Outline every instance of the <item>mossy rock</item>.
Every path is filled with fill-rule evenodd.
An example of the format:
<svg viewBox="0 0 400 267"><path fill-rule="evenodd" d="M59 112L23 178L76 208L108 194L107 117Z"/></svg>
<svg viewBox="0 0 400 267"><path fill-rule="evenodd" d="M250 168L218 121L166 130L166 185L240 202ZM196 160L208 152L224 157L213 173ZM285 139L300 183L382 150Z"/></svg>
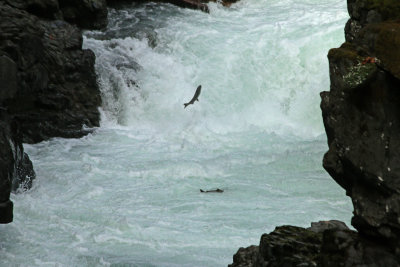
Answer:
<svg viewBox="0 0 400 267"><path fill-rule="evenodd" d="M368 84L369 81L373 79L378 70L376 65L373 63L369 63L363 64L361 63L349 68L347 73L343 76L343 80L346 88L351 89L355 89L363 86L364 85Z"/></svg>
<svg viewBox="0 0 400 267"><path fill-rule="evenodd" d="M366 9L371 10L375 10L380 14L381 14L383 20L387 20L400 19L400 1L398 0L365 0L365 5Z"/></svg>
<svg viewBox="0 0 400 267"><path fill-rule="evenodd" d="M346 59L357 63L362 61L363 59L358 53L353 45L349 43L343 43L340 48L334 48L330 50L328 54L328 58L331 60L339 60Z"/></svg>
<svg viewBox="0 0 400 267"><path fill-rule="evenodd" d="M340 48L331 49L328 54L328 56L331 68L331 82L334 87L339 88L346 91L355 89L361 87L365 85L374 77L378 70L375 62L367 61L365 56L361 56L354 46L354 45L348 43L344 43Z"/></svg>
<svg viewBox="0 0 400 267"><path fill-rule="evenodd" d="M383 68L393 74L396 78L400 79L400 23L382 23L380 29L377 39L375 43L375 52L377 57L381 60Z"/></svg>
<svg viewBox="0 0 400 267"><path fill-rule="evenodd" d="M363 50L366 56L373 56L378 58L380 62L379 66L383 69L389 72L397 78L400 79L400 22L390 21L385 21L387 22L369 24L361 30L356 41L359 51Z"/></svg>

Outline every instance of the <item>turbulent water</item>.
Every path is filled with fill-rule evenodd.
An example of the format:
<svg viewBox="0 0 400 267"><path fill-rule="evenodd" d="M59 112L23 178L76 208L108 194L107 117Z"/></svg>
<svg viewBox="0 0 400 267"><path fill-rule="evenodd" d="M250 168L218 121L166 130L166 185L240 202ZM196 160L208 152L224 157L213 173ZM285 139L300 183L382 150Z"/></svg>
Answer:
<svg viewBox="0 0 400 267"><path fill-rule="evenodd" d="M347 16L345 0L244 0L227 8L215 3L210 5L210 14L176 7L168 4L144 4L109 10L110 21L106 31L85 32L84 46L93 50L97 56L96 66L103 99L101 127L89 136L76 140L56 139L25 147L34 164L37 176L32 190L11 196L15 206L14 223L0 226L0 266L226 266L239 247L258 243L262 233L272 231L276 225L290 224L307 227L312 220L339 219L349 223L351 215L351 205L343 190L322 169L322 158L327 146L319 106L319 92L329 89L328 65L326 55L329 48L339 46L343 41L343 29ZM196 88L201 83L202 91L198 102L184 109L183 104L191 99ZM201 194L199 189L223 189L225 193Z"/></svg>

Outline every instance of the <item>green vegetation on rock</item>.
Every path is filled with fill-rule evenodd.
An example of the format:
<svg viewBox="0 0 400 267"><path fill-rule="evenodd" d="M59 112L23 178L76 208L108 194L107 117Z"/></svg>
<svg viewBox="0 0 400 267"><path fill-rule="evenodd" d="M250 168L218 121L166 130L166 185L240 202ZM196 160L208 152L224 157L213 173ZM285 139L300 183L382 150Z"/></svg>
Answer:
<svg viewBox="0 0 400 267"><path fill-rule="evenodd" d="M362 64L361 63L351 67L350 67L347 74L343 76L343 80L346 85L347 88L352 89L359 87L367 81L376 73L377 69L376 65L374 63L370 63Z"/></svg>

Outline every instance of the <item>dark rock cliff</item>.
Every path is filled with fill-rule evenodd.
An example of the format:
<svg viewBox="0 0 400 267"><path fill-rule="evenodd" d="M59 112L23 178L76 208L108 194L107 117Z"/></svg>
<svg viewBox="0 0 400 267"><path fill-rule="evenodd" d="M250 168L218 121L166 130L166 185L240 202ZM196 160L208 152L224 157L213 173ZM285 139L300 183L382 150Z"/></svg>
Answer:
<svg viewBox="0 0 400 267"><path fill-rule="evenodd" d="M400 2L388 1L386 6L375 6L373 1L349 1L349 12L351 17L346 27L346 43L337 49L332 49L328 55L330 66L331 91L321 93L322 101L321 106L328 139L329 149L324 158L323 165L330 174L346 191L351 198L354 206L354 216L351 224L363 235L377 239L382 239L391 244L394 249L400 249L399 243L400 237L400 149L400 72L400 22L394 19L400 15ZM396 7L399 13L383 12L387 10L396 11Z"/></svg>
<svg viewBox="0 0 400 267"><path fill-rule="evenodd" d="M31 187L32 181L35 177L31 161L26 153L24 153L22 145L22 134L16 122L14 121L10 121L9 117L4 110L0 110L0 223L8 223L12 221L13 217L13 204L9 199L11 191L21 190L25 190Z"/></svg>
<svg viewBox="0 0 400 267"><path fill-rule="evenodd" d="M61 20L50 21L41 19L22 10L17 9L5 4L0 3L1 28L0 37L0 52L16 63L17 71L18 89L14 96L3 102L3 106L8 110L9 114L19 122L23 133L24 142L35 143L55 136L70 137L78 137L86 134L81 125L86 125L90 127L98 126L99 114L97 108L101 101L98 91L94 69L94 54L89 50L82 50L82 35L79 29Z"/></svg>
<svg viewBox="0 0 400 267"><path fill-rule="evenodd" d="M0 223L12 222L12 203L9 199L11 191L24 190L29 189L35 176L32 164L28 156L23 150L22 142L35 143L54 137L81 137L89 132L85 126L92 127L98 126L100 117L98 109L101 103L94 67L95 57L92 51L82 49L82 33L79 27L97 29L105 26L107 22L106 0L0 0L0 156Z"/></svg>
<svg viewBox="0 0 400 267"><path fill-rule="evenodd" d="M331 49L328 54L331 85L330 91L321 93L321 107L329 148L323 159L323 166L337 183L345 189L347 194L352 200L354 208L352 223L358 232L342 228L323 229L316 233L311 229L297 228L288 226L278 227L270 234L262 236L259 247L241 248L234 257L234 263L230 266L400 266L400 100L400 2L396 0L379 1L375 0L347 0L350 18L345 27L346 42L339 48Z"/></svg>

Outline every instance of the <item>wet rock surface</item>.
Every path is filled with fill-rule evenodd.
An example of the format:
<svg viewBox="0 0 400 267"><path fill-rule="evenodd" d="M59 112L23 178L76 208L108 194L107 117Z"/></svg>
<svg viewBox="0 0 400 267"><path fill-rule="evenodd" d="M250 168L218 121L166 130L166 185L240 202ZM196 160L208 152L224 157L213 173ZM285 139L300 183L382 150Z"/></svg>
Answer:
<svg viewBox="0 0 400 267"><path fill-rule="evenodd" d="M271 233L262 235L259 246L253 246L246 248L242 248L233 256L233 264L228 266L233 267L264 266L317 266L319 254L321 250L323 235L319 225L324 223L320 222L321 223L314 223L315 230L308 229L294 226L282 226L278 227Z"/></svg>
<svg viewBox="0 0 400 267"><path fill-rule="evenodd" d="M400 23L390 19L395 18L400 14L391 12L399 6L396 2L388 1L388 6L373 5L372 1L349 1L350 23L360 25L360 29L356 30L346 27L346 43L339 48L331 50L328 55L330 67L331 91L321 93L321 106L325 126L328 138L329 150L324 157L323 165L329 173L346 191L351 198L354 206L354 216L351 224L366 238L385 240L394 251L399 249L400 223L398 219L400 215L400 169L398 168L400 161L399 147L400 143L400 110L398 104L400 100L400 72L399 68L400 58L399 50L400 40ZM381 19L370 20L371 14Z"/></svg>
<svg viewBox="0 0 400 267"><path fill-rule="evenodd" d="M240 249L231 266L400 266L400 96L400 1L348 0L348 7L350 18L345 27L346 42L339 48L331 49L328 54L331 86L330 91L321 93L321 106L324 124L328 139L329 151L324 155L323 166L337 183L345 189L347 194L352 200L354 208L352 224L357 231L353 231L336 223L326 229L325 223L319 223L316 232L316 225L308 229L289 226L278 227L270 234L262 236L258 252L253 249Z"/></svg>
<svg viewBox="0 0 400 267"><path fill-rule="evenodd" d="M351 230L341 222L335 221L320 221L307 228L291 226L282 226L278 227L271 233L262 235L259 246L251 246L247 248L240 248L237 253L233 256L233 263L228 266L233 267L241 267L260 266L267 267L296 266L300 267L325 266L331 267L344 266L360 266L369 267L388 266L392 267L399 266L399 261L395 254L387 248L384 243L369 240L361 236L355 231Z"/></svg>
<svg viewBox="0 0 400 267"><path fill-rule="evenodd" d="M0 2L0 29L0 41L0 53L13 61L16 65L16 72L18 84L15 96L4 101L3 106L8 110L9 114L19 122L23 135L24 142L35 143L55 136L68 137L80 137L87 133L81 126L95 127L99 125L99 116L98 107L101 102L94 69L95 56L91 50L82 50L82 35L80 29L60 20L42 20L33 15Z"/></svg>
<svg viewBox="0 0 400 267"><path fill-rule="evenodd" d="M18 123L8 114L7 109L4 105L4 101L11 99L16 95L18 90L17 69L17 64L10 58L4 55L0 57L0 84L2 84L0 92L0 223L8 223L13 221L13 204L10 200L10 193L15 192L20 190L24 191L30 188L35 175L32 164L27 154L24 152L22 144L22 134Z"/></svg>
<svg viewBox="0 0 400 267"><path fill-rule="evenodd" d="M7 113L2 108L0 111L0 223L8 223L13 221L13 204L10 200L10 193L19 190L23 191L30 188L35 175L32 164L27 154L24 152L22 144L22 134L16 122L15 121L11 121Z"/></svg>
<svg viewBox="0 0 400 267"><path fill-rule="evenodd" d="M82 49L82 33L80 29L64 20L66 12L63 8L70 4L74 5L74 1L40 0L0 0L0 80L0 155L0 223L7 223L12 221L13 213L13 203L9 200L10 192L23 191L30 188L35 175L32 164L27 154L23 150L22 142L35 143L54 137L80 137L90 132L89 128L98 126L100 117L98 109L101 103L94 67L95 57L92 51ZM87 28L98 28L107 21L103 16L101 21L96 17L82 13L82 18L88 20L91 24L75 21L70 21ZM79 1L79 9L81 13L84 9L81 5L90 5L90 12L94 12L98 8L106 12L105 1Z"/></svg>

